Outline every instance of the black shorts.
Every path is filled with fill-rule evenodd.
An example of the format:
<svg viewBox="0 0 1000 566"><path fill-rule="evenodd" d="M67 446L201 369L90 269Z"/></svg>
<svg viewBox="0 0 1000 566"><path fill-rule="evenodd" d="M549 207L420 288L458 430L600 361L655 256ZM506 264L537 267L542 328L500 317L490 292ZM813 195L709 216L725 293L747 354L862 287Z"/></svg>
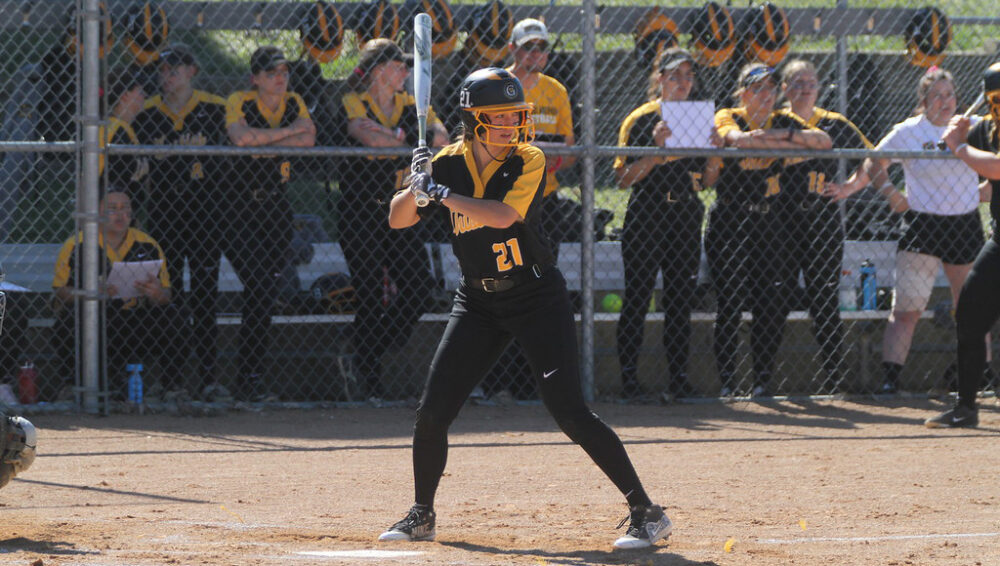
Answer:
<svg viewBox="0 0 1000 566"><path fill-rule="evenodd" d="M905 216L905 231L899 243L898 249L938 257L943 263L957 265L970 264L975 260L985 241L984 231L978 209L969 213L958 215L939 215L912 211L908 211Z"/></svg>

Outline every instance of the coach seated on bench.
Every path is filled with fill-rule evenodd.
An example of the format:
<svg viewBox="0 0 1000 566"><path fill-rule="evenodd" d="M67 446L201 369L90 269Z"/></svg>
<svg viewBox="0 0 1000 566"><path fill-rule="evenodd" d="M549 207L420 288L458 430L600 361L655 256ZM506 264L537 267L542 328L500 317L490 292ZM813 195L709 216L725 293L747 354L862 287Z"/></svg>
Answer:
<svg viewBox="0 0 1000 566"><path fill-rule="evenodd" d="M100 272L105 305L100 323L106 326L108 386L112 399L124 399L125 370L128 363L147 363L155 357L160 363L162 385L168 396L182 395L181 381L184 357L184 317L177 305L171 303L172 291L162 248L148 235L132 226L131 198L125 193L112 187L99 204L101 217L99 245L103 252ZM77 246L83 239L82 232L64 242L57 259L53 284L55 298L53 302L56 318L52 343L59 356L61 375L65 378L64 391L73 384L74 339L74 334L84 301L78 299L80 294L74 284L78 277L76 266L78 261ZM135 282L135 294L105 283L113 265L120 262L137 262L162 260L157 277L152 276Z"/></svg>

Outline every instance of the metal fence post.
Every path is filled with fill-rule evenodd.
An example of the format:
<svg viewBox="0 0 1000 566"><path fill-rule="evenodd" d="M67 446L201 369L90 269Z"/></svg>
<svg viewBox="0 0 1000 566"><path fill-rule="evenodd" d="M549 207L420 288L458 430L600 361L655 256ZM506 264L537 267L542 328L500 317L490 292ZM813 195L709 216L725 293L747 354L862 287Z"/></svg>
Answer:
<svg viewBox="0 0 1000 566"><path fill-rule="evenodd" d="M98 187L100 143L99 139L100 29L100 16L98 0L85 0L84 8L81 12L84 50L82 61L82 110L80 114L83 145L77 154L82 161L82 176L79 188L77 209L83 234L82 251L82 277L84 296L77 299L83 301L82 345L83 408L86 413L97 413L99 409L100 355L100 312L101 302L99 298L100 257L99 238L99 192Z"/></svg>
<svg viewBox="0 0 1000 566"><path fill-rule="evenodd" d="M581 324L582 328L581 351L581 377L584 394L588 401L593 400L595 392L594 368L595 360L594 331L594 245L595 159L596 122L593 111L583 111L582 116L582 144L586 151L583 158L581 197L583 218L581 220L583 228L581 236ZM583 108L588 109L596 108L595 85L596 51L596 11L594 0L583 0L582 6L583 24L582 35L583 93Z"/></svg>

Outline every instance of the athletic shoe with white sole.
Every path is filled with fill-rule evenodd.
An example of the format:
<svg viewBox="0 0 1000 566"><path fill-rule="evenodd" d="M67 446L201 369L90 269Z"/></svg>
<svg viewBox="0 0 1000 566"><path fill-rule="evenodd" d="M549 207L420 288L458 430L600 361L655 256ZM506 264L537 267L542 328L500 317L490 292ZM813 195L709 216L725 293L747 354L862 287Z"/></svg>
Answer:
<svg viewBox="0 0 1000 566"><path fill-rule="evenodd" d="M435 537L436 513L426 505L415 504L403 519L395 524L379 536L378 541L432 541Z"/></svg>
<svg viewBox="0 0 1000 566"><path fill-rule="evenodd" d="M672 530L672 524L669 518L665 515L661 506L657 505L638 505L630 508L630 514L621 521L617 528L621 528L626 522L630 523L625 535L617 539L614 543L614 547L618 549L636 549L650 547L658 541L667 538Z"/></svg>
<svg viewBox="0 0 1000 566"><path fill-rule="evenodd" d="M925 426L929 428L960 428L964 427L973 428L978 426L978 410L974 408L970 408L964 405L955 405L953 408L925 421Z"/></svg>

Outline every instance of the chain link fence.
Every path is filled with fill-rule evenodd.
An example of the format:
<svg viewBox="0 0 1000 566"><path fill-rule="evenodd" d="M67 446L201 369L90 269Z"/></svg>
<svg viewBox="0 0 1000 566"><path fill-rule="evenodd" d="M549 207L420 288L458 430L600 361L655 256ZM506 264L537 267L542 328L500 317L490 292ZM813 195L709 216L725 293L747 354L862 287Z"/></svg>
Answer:
<svg viewBox="0 0 1000 566"><path fill-rule="evenodd" d="M9 281L0 378L7 376L15 403L81 403L89 411L129 401L129 379L141 364L146 406L182 401L394 402L418 397L460 277L443 222L390 232L385 220L387 202L407 171L417 132L408 74L392 41L412 52L412 18L419 10L432 14L435 58L430 139L439 147L454 138L460 124L456 87L471 70L490 65L513 67L523 78L549 169L539 223L554 245L580 312L585 390L594 397L647 401L746 395L948 391L954 378L953 296L990 229L987 189L935 145L949 116L964 111L980 91L983 70L998 57L998 19L981 3L806 1L732 6L694 1L661 5L417 1L364 3L0 0L0 90L3 96L0 255ZM510 346L476 392L488 403L535 399L535 378L516 345ZM842 186L868 155L874 158L868 181ZM20 376L38 376L31 392Z"/></svg>

